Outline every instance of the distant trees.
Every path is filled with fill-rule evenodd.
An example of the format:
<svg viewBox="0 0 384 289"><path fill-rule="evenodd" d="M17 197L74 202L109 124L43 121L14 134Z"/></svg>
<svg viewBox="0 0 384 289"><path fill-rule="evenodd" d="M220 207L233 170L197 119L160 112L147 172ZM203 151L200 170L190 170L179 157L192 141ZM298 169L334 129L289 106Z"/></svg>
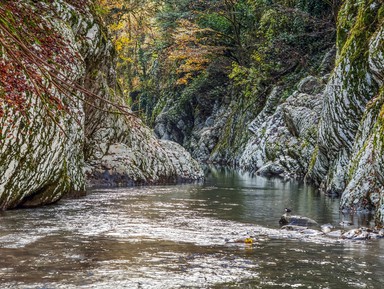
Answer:
<svg viewBox="0 0 384 289"><path fill-rule="evenodd" d="M126 93L131 95L133 101L146 102L152 97L150 109L153 109L157 95L167 89L181 90L192 82L198 76L205 75L213 62L218 68L220 59L228 59L222 62L223 72L235 83L241 85L245 93L249 93L269 78L278 79L299 66L306 66L313 51L327 45L327 36L333 28L328 19L337 12L342 0L210 0L98 0L99 11L104 11L104 18L109 26L119 57L118 69L121 83ZM0 116L4 114L5 107L22 112L27 110L26 92L30 91L40 98L49 112L53 109L65 110L67 105L53 93L53 87L68 95L67 102L75 96L69 92L75 89L82 91L75 83L68 83L64 73L71 68L69 64L77 57L68 47L64 40L47 21L22 1L3 1L0 5L0 109ZM51 8L49 2L35 2L43 14ZM76 0L67 0L81 11L85 1Z"/></svg>
<svg viewBox="0 0 384 289"><path fill-rule="evenodd" d="M153 21L156 14L160 9L162 1L154 0L114 0L110 1L104 0L98 0L98 5L102 7L105 12L104 18L106 21L113 38L114 43L119 56L118 69L122 86L126 92L134 90L140 83L146 79L149 67L149 60L152 48L157 37L157 31Z"/></svg>
<svg viewBox="0 0 384 289"><path fill-rule="evenodd" d="M211 65L219 66L222 71L221 76L226 75L221 81L231 81L242 89L244 94L249 96L270 83L270 80L279 81L294 70L307 69L311 60L311 56L331 45L334 37L334 26L332 14L336 12L340 4L338 0L185 0L120 0L110 1L100 0L108 8L110 28L115 35L115 43L121 57L120 68L123 76L121 80L126 90L131 96L133 102L138 101L134 108L152 111L162 93L176 94L191 85L195 79L208 76Z"/></svg>

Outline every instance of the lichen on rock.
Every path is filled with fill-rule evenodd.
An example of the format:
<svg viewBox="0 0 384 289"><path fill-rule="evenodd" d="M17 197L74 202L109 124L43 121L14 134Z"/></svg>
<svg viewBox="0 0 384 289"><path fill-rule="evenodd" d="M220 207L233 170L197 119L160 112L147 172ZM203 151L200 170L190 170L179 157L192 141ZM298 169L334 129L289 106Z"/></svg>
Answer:
<svg viewBox="0 0 384 289"><path fill-rule="evenodd" d="M117 88L115 78L113 45L108 40L106 31L90 6L86 3L81 7L71 5L71 1L56 0L46 4L33 1L21 2L34 10L39 5L50 5L50 13L39 12L36 17L41 17L66 43L65 51L75 55L69 64L70 69L62 70L64 85L60 86L52 85L51 96L67 105L62 111L46 104L43 97L33 91L25 91L27 109L19 111L1 102L2 114L0 118L0 209L36 206L55 202L70 192L84 191L86 186L85 170L93 178L88 180L94 182L102 165L116 165L118 175L122 172L126 178L124 184L141 183L160 183L202 179L203 175L201 168L184 149L175 144L158 141L150 131L138 120L128 113L117 112L113 103L125 104ZM75 91L64 91L64 87L68 89L79 88ZM96 179L99 183L104 179ZM81 89L77 84L84 85Z"/></svg>
<svg viewBox="0 0 384 289"><path fill-rule="evenodd" d="M318 153L306 177L322 187L326 192L341 195L341 208L345 210L368 212L376 211L376 221L383 222L383 169L381 159L383 154L381 137L382 131L381 111L383 103L384 54L383 19L382 15L383 5L381 1L350 1L344 3L339 15L338 40L338 56L336 66L324 94L325 100L319 129L318 142Z"/></svg>
<svg viewBox="0 0 384 289"><path fill-rule="evenodd" d="M250 123L249 128L253 135L247 145L239 163L241 168L255 172L262 175L270 176L293 177L303 177L307 171L316 143L316 128L319 120L322 102L322 95L315 92L320 91L322 85L321 80L313 76L305 78L299 82L298 89L290 96L286 100L279 104L281 97L281 89L275 87L267 98L267 102L263 110L256 119ZM307 94L310 92L314 94Z"/></svg>

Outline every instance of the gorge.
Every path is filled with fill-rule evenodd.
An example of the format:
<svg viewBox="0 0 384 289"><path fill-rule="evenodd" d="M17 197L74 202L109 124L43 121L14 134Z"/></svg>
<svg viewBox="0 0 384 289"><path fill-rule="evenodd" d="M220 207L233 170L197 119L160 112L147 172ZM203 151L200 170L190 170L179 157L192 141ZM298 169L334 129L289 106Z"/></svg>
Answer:
<svg viewBox="0 0 384 289"><path fill-rule="evenodd" d="M134 51L140 71L132 65L127 71L132 74L130 84L121 84L124 66L120 44L126 42L119 27L112 29L114 17L132 13L120 3L108 12L100 12L103 2L84 5L74 0L58 1L17 1L1 4L1 72L0 205L2 209L37 206L52 203L69 193L81 193L87 185L120 185L161 184L203 179L203 173L197 161L232 165L257 174L287 178L303 178L329 195L341 197L340 208L345 211L374 212L378 225L384 221L382 129L384 62L383 28L384 10L382 1L273 1L230 1L194 4L187 1L177 4L165 1L161 6L156 1L142 2L156 12L154 19L166 28L159 38L172 35L155 54L148 39L136 43L140 49ZM115 32L114 47L110 34ZM132 77L135 71L142 79ZM175 14L167 14L172 6ZM156 137L148 126L153 126ZM126 107L131 103L132 111Z"/></svg>
<svg viewBox="0 0 384 289"><path fill-rule="evenodd" d="M383 284L384 190L384 0L167 0L17 0L0 2L0 255L0 282L4 288L378 288Z"/></svg>

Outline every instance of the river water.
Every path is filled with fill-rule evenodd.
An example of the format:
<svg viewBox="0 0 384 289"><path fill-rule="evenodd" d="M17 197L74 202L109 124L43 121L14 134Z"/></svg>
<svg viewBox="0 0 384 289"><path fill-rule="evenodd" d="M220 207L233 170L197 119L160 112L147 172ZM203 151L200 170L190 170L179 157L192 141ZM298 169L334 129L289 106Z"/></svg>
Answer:
<svg viewBox="0 0 384 289"><path fill-rule="evenodd" d="M36 209L8 211L0 213L0 288L210 288L384 288L384 242L380 240L358 241L347 241L325 236L302 236L296 232L280 230L278 221L285 207L291 207L294 213L315 219L319 224L330 223L336 225L345 220L353 222L355 226L369 225L369 219L339 215L338 201L323 196L311 188L295 182L254 177L231 170L221 168L208 170L205 184L131 188L99 189L91 190L87 196L77 199L65 199L54 205ZM250 237L255 241L247 245L243 240Z"/></svg>

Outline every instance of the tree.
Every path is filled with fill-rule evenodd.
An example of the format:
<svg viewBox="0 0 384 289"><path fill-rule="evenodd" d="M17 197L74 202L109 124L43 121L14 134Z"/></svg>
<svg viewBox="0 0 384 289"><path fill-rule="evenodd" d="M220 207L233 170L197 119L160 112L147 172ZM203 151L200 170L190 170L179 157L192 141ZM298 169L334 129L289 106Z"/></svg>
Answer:
<svg viewBox="0 0 384 289"><path fill-rule="evenodd" d="M126 90L139 104L133 108L146 110L148 116L162 97L183 98L191 98L190 103L194 102L192 93L184 94L185 90L197 80L201 83L205 83L202 78L211 78L210 72L215 71L223 83L229 82L228 77L243 90L244 95L254 95L256 91L265 89L269 83L279 81L295 70L308 69L311 55L330 45L334 29L329 19L330 7L322 0L196 0L164 0L160 1L148 0L143 1L133 0L117 0L120 4L110 9L111 18L118 21L111 25L112 31L118 31L115 43L121 57L119 66L122 73ZM211 68L211 64L221 69L221 73Z"/></svg>
<svg viewBox="0 0 384 289"><path fill-rule="evenodd" d="M110 1L102 0L98 0L99 5L103 7L106 11L105 18L112 36L119 57L118 68L120 79L120 83L123 87L126 93L137 88L142 80L146 78L150 63L148 55L151 53L151 49L157 36L157 30L154 25L153 20L161 5L161 1L157 0L116 0Z"/></svg>
<svg viewBox="0 0 384 289"><path fill-rule="evenodd" d="M197 24L193 23L186 19L178 20L177 27L174 32L173 37L174 42L168 49L168 55L167 59L168 63L173 63L176 68L176 72L179 77L176 83L180 85L185 85L190 80L198 75L207 68L211 58L221 53L223 49L222 47L214 46L208 43L208 37L212 30L205 28L200 28Z"/></svg>

